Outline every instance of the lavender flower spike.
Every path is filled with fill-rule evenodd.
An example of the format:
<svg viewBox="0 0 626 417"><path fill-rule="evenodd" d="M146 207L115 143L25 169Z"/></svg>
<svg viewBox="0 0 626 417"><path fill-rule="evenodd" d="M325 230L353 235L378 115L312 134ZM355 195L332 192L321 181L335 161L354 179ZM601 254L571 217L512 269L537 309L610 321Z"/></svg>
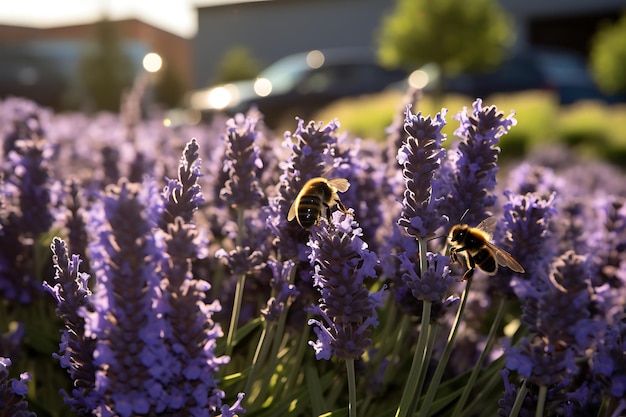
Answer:
<svg viewBox="0 0 626 417"><path fill-rule="evenodd" d="M195 137L186 144L180 161L178 179L169 179L167 184L162 193L164 205L163 217L160 222L160 226L162 230L167 231L167 224L173 224L175 218L180 216L187 223L191 221L193 214L198 207L204 200L198 184L198 178L203 175L200 172L200 164L199 147Z"/></svg>
<svg viewBox="0 0 626 417"><path fill-rule="evenodd" d="M25 397L28 392L28 388L26 384L30 379L29 373L22 373L19 380L13 379L8 379L9 373L8 368L12 363L10 358L0 357L0 410L2 415L17 417L35 417L36 414L28 411L28 404L25 400Z"/></svg>
<svg viewBox="0 0 626 417"><path fill-rule="evenodd" d="M165 324L156 309L161 307L163 300L160 289L160 269L164 252L161 231L156 228L161 215L160 209L150 206L162 202L155 187L147 183L140 185L121 181L118 187L110 187L101 204L96 204L92 210L90 223L91 231L97 238L90 246L92 268L95 272L97 283L93 298L94 310L85 316L85 336L97 339L92 362L96 368L96 388L93 392L97 402L94 412L100 415L118 415L122 417L133 415L164 412L169 405L176 410L176 398L169 397L163 392L171 380L170 373L176 370L172 363L172 357L164 346L162 338Z"/></svg>
<svg viewBox="0 0 626 417"><path fill-rule="evenodd" d="M358 359L371 342L369 338L371 331L370 327L379 325L376 308L382 305L382 290L376 293L370 293L363 285L365 278L376 276L375 267L378 261L375 254L367 249L367 244L361 240L361 230L350 215L340 212L335 212L332 217L332 226L325 221L311 229L311 236L308 244L311 248L310 262L315 267L314 284L321 293L320 305L312 305L309 311L322 317L323 321L313 319L309 320L309 325L313 325L318 341L309 343L315 350L317 359L329 359L333 356L343 359Z"/></svg>
<svg viewBox="0 0 626 417"><path fill-rule="evenodd" d="M263 165L260 156L260 151L255 142L258 135L256 131L256 120L250 117L239 114L227 122L227 131L224 170L228 175L228 179L220 193L220 198L228 203L233 207L249 208L260 202L264 195L257 179L257 171L261 169Z"/></svg>
<svg viewBox="0 0 626 417"><path fill-rule="evenodd" d="M88 287L89 274L79 272L80 258L76 254L70 259L66 243L56 236L52 243L53 261L56 272L54 278L57 283L53 286L44 281L43 286L57 299L56 315L64 321L65 329L61 337L60 354L53 355L68 372L76 388L69 394L63 392L66 404L70 405L73 411L80 415L89 415L93 405L89 397L95 386L95 369L92 363L93 354L95 346L95 339L85 338L84 321L80 311L94 309L90 300L91 292Z"/></svg>
<svg viewBox="0 0 626 417"><path fill-rule="evenodd" d="M402 277L403 281L416 299L436 303L441 303L449 289L456 281L454 277L450 276L450 271L449 267L450 257L439 254L434 254L428 251L427 256L427 263L428 267L422 274L418 274L419 270L407 256L405 253L400 254L399 258L403 267L407 271Z"/></svg>
<svg viewBox="0 0 626 417"><path fill-rule="evenodd" d="M496 197L491 193L496 184L497 161L500 148L497 146L502 135L508 132L517 122L512 113L505 118L503 113L497 110L496 106L482 107L482 99L477 99L473 104L473 111L469 114L466 108L453 118L459 120L460 126L455 132L456 136L462 138L456 153L448 152L448 156L452 156L445 166L445 173L442 177L446 184L445 212L452 221L458 222L462 217L464 223L475 225L491 215L489 208L494 206Z"/></svg>
<svg viewBox="0 0 626 417"><path fill-rule="evenodd" d="M272 278L270 282L274 295L269 299L265 308L260 311L266 321L276 322L285 308L294 298L298 296L299 292L294 285L290 283L290 276L295 264L292 260L288 260L281 263L274 259L268 259L267 264L272 273Z"/></svg>
<svg viewBox="0 0 626 417"><path fill-rule="evenodd" d="M434 234L437 229L447 222L447 217L439 215L437 198L439 183L435 182L435 175L440 166L440 161L445 154L442 144L446 136L440 132L445 125L445 109L436 115L434 120L429 117L423 117L421 112L416 115L411 114L409 105L407 106L405 128L409 136L398 152L397 160L404 167L402 172L405 182L405 187L402 212L397 224L404 229L408 235L418 238L425 238Z"/></svg>

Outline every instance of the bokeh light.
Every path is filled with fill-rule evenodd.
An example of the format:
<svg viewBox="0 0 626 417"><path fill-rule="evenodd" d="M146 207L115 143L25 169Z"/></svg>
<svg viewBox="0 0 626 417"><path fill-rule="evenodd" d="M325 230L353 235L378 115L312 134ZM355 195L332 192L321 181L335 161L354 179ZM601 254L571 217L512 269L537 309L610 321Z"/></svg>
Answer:
<svg viewBox="0 0 626 417"><path fill-rule="evenodd" d="M143 68L150 73L154 73L159 71L162 67L163 61L160 55L156 53L152 52L145 55L142 62Z"/></svg>
<svg viewBox="0 0 626 417"><path fill-rule="evenodd" d="M321 51L317 50L311 50L307 55L306 60L307 64L310 68L315 69L319 68L324 64L325 58L324 54Z"/></svg>

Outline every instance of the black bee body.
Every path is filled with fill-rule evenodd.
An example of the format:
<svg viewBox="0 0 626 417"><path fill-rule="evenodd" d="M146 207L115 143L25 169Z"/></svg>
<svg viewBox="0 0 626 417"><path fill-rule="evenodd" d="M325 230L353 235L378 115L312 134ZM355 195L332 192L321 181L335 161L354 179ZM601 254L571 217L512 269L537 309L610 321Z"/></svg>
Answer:
<svg viewBox="0 0 626 417"><path fill-rule="evenodd" d="M301 196L297 211L297 216L302 227L308 229L314 225L320 217L322 210L326 210L326 217L330 216L330 209L327 204L324 203L325 199L320 198L318 194L312 194Z"/></svg>
<svg viewBox="0 0 626 417"><path fill-rule="evenodd" d="M348 189L350 185L346 179L338 179L328 180L321 177L317 177L306 182L292 204L287 217L288 221L295 220L305 229L309 229L318 222L322 215L329 219L332 207L337 206L343 211L346 211L337 194L339 192L344 192Z"/></svg>
<svg viewBox="0 0 626 417"><path fill-rule="evenodd" d="M491 233L496 223L494 217L489 217L475 227L471 227L466 224L455 225L451 228L449 239L452 245L450 255L452 262L460 263L459 257L464 256L468 269L461 280L466 280L472 277L476 268L479 268L489 275L495 275L498 269L498 265L505 266L516 272L523 273L524 269L509 253L490 242L492 235Z"/></svg>
<svg viewBox="0 0 626 417"><path fill-rule="evenodd" d="M491 275L496 273L498 265L494 256L492 252L485 248L481 248L471 255L473 262L481 269L488 274Z"/></svg>

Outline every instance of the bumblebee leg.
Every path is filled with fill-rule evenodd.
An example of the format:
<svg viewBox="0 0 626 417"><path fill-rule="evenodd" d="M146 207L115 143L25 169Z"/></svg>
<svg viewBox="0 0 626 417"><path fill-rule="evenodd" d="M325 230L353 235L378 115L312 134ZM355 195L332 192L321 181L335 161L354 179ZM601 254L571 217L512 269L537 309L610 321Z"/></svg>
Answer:
<svg viewBox="0 0 626 417"><path fill-rule="evenodd" d="M468 269L465 273L461 279L461 281L465 281L472 278L475 271L476 265L473 257L468 255L464 256L467 259ZM458 252L466 251L468 249L465 247L461 247L459 248L455 248L450 251L450 258L452 263L456 263L461 264L458 254Z"/></svg>
<svg viewBox="0 0 626 417"><path fill-rule="evenodd" d="M467 248L465 247L461 247L459 248L453 248L450 250L450 254L451 262L461 264L458 254L460 252L466 251Z"/></svg>
<svg viewBox="0 0 626 417"><path fill-rule="evenodd" d="M472 256L468 256L469 269L466 271L461 280L462 281L466 281L472 278L476 268L476 265L474 260Z"/></svg>
<svg viewBox="0 0 626 417"><path fill-rule="evenodd" d="M331 214L331 209L329 205L328 204L324 204L325 210L326 218L329 222L330 224ZM321 219L318 219L318 225L320 220Z"/></svg>
<svg viewBox="0 0 626 417"><path fill-rule="evenodd" d="M475 271L475 268L471 268L466 271L461 280L462 281L466 281L472 278Z"/></svg>
<svg viewBox="0 0 626 417"><path fill-rule="evenodd" d="M335 201L337 205L342 212L347 214L348 213L347 209L343 203L338 199L335 200Z"/></svg>
<svg viewBox="0 0 626 417"><path fill-rule="evenodd" d="M452 249L450 252L450 257L451 263L459 264L461 263L457 254L457 250L456 249Z"/></svg>

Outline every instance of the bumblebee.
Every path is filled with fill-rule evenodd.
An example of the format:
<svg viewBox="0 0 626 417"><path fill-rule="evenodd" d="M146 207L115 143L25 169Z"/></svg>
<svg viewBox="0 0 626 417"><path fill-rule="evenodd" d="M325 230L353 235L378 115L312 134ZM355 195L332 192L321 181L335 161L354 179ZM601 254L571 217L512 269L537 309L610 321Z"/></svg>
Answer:
<svg viewBox="0 0 626 417"><path fill-rule="evenodd" d="M452 262L460 263L459 256L464 256L468 269L462 277L463 281L470 279L474 273L477 266L489 275L495 275L498 269L498 265L507 267L516 272L521 273L525 272L524 268L507 252L491 242L492 236L492 232L496 224L496 217L489 217L475 227L471 227L466 224L461 224L453 226L448 237L451 243L450 255Z"/></svg>
<svg viewBox="0 0 626 417"><path fill-rule="evenodd" d="M329 180L321 177L316 177L306 182L292 204L288 213L287 220L291 221L295 218L300 226L308 230L315 224L319 222L320 216L325 215L328 219L330 216L330 209L335 206L338 206L340 210L346 212L347 210L339 198L337 193L347 191L350 186L349 182L343 178Z"/></svg>

